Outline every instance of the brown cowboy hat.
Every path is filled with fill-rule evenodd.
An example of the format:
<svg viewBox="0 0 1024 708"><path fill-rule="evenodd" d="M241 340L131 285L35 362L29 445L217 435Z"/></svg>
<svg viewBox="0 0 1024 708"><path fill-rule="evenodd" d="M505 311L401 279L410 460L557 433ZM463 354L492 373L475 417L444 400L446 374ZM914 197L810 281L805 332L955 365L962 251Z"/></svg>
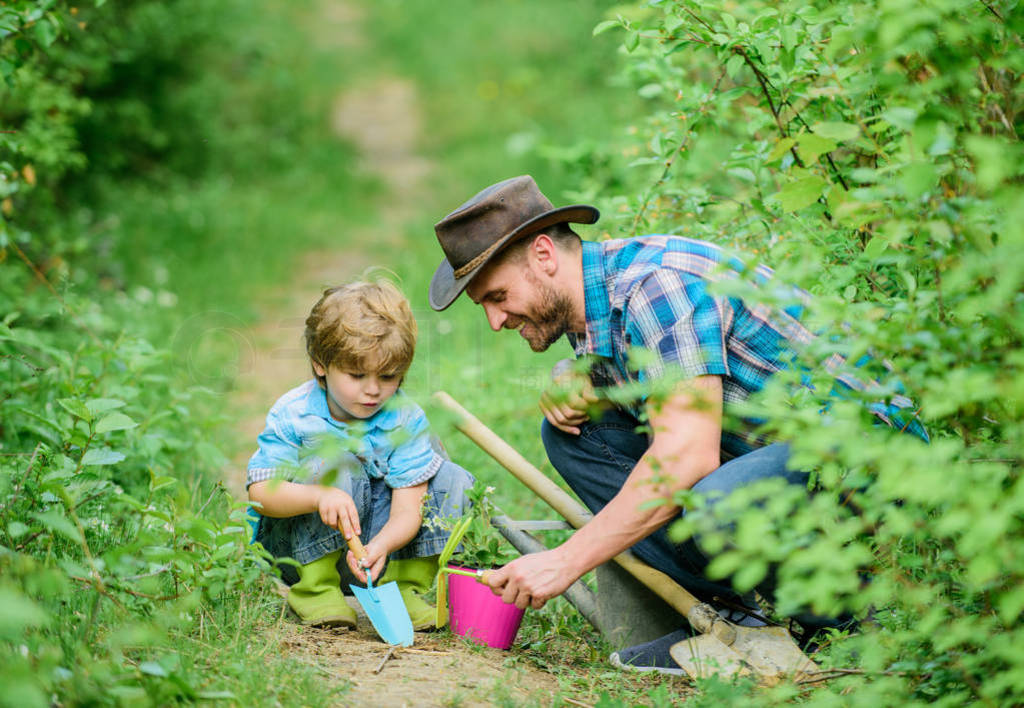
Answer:
<svg viewBox="0 0 1024 708"><path fill-rule="evenodd" d="M439 265L430 284L429 301L432 308L439 311L449 307L478 272L505 247L514 241L559 223L593 224L599 217L598 209L587 205L577 205L555 208L540 191L532 177L525 175L503 181L488 187L446 216L435 225L435 232L446 257Z"/></svg>

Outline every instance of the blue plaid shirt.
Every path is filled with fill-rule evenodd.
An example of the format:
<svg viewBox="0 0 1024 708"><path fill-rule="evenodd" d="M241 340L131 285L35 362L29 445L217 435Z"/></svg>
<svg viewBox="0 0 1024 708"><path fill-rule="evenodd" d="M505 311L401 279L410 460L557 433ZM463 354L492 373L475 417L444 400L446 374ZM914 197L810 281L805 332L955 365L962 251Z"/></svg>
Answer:
<svg viewBox="0 0 1024 708"><path fill-rule="evenodd" d="M724 411L762 389L769 377L793 361L793 348L811 341L816 336L799 322L809 295L793 287L786 292L796 304L781 308L708 292L710 283L748 273L750 268L712 244L688 238L669 236L649 236L583 244L586 333L567 335L578 357L588 355L596 359L592 374L595 386L612 386L656 380L670 373L688 378L711 374L722 378ZM722 450L728 458L740 455L768 442L750 433L759 421L747 420L745 430L723 430ZM897 425L927 440L923 427L916 419L904 424L897 411L912 404L905 396L894 396L889 403L872 404L871 412L890 425ZM767 284L774 274L770 267L758 266L747 276L760 286ZM835 378L847 387L862 390L866 384L853 377L838 373ZM638 364L630 365L630 352L638 346L651 353ZM837 354L823 364L833 372L846 362ZM633 414L639 414L642 401L631 407Z"/></svg>
<svg viewBox="0 0 1024 708"><path fill-rule="evenodd" d="M275 477L314 484L334 467L353 456L368 476L383 480L391 488L409 487L430 480L442 465L444 459L431 447L429 425L421 408L399 390L377 413L364 420L341 422L331 416L324 390L313 379L284 394L273 406L267 416L266 426L258 439L258 448L248 463L247 485Z"/></svg>

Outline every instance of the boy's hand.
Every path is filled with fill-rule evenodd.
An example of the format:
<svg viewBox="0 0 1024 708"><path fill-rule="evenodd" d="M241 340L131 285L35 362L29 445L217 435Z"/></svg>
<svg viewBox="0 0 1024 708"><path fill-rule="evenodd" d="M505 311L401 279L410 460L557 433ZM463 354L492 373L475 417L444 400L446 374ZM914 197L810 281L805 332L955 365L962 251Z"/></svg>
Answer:
<svg viewBox="0 0 1024 708"><path fill-rule="evenodd" d="M358 512L353 500L349 494L335 487L323 487L317 502L318 509L322 522L332 528L337 528L345 538L361 534Z"/></svg>
<svg viewBox="0 0 1024 708"><path fill-rule="evenodd" d="M356 560L355 556L351 550L347 551L346 560L353 573L359 581L365 584L367 580L367 569L374 580L379 578L385 564L389 549L375 539L364 546L367 556L361 560Z"/></svg>

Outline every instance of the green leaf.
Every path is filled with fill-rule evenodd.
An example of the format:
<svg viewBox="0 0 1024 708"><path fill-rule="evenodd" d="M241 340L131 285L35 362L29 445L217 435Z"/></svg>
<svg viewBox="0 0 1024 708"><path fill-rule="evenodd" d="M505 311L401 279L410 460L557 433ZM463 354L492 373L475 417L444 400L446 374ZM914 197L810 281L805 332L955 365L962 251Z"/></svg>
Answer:
<svg viewBox="0 0 1024 708"><path fill-rule="evenodd" d="M916 201L927 192L935 188L938 182L938 174L936 168L931 163L923 162L916 162L908 165L901 171L900 182L908 199L912 201Z"/></svg>
<svg viewBox="0 0 1024 708"><path fill-rule="evenodd" d="M785 50L790 51L796 46L798 41L797 36L797 31L793 24L784 24L781 28L781 36L782 44Z"/></svg>
<svg viewBox="0 0 1024 708"><path fill-rule="evenodd" d="M654 82L645 85L638 89L638 95L644 98L653 98L660 95L664 92L664 88L662 84Z"/></svg>
<svg viewBox="0 0 1024 708"><path fill-rule="evenodd" d="M850 123L842 122L817 122L812 127L813 133L824 138L830 139L841 142L855 140L860 134L860 130L858 126Z"/></svg>
<svg viewBox="0 0 1024 708"><path fill-rule="evenodd" d="M175 478L167 476L154 476L151 481L150 487L151 491L156 491L175 485L179 481Z"/></svg>
<svg viewBox="0 0 1024 708"><path fill-rule="evenodd" d="M7 527L7 534L13 539L19 538L29 531L30 527L23 523L18 521L11 521Z"/></svg>
<svg viewBox="0 0 1024 708"><path fill-rule="evenodd" d="M639 44L640 38L639 32L631 30L624 41L624 45L628 53L635 50Z"/></svg>
<svg viewBox="0 0 1024 708"><path fill-rule="evenodd" d="M908 131L912 129L918 114L917 110L907 107L894 107L885 111L881 114L881 118L897 128Z"/></svg>
<svg viewBox="0 0 1024 708"><path fill-rule="evenodd" d="M1006 593L999 599L998 606L999 615L1006 625L1011 625L1024 610L1024 589L1019 587Z"/></svg>
<svg viewBox="0 0 1024 708"><path fill-rule="evenodd" d="M769 163L778 160L790 150L797 142L792 138L787 137L779 140L766 158L766 162Z"/></svg>
<svg viewBox="0 0 1024 708"><path fill-rule="evenodd" d="M684 24L685 24L685 20L679 16L670 16L665 21L663 26L667 33L674 34L675 30Z"/></svg>
<svg viewBox="0 0 1024 708"><path fill-rule="evenodd" d="M767 576L767 564L763 561L758 560L748 561L748 562L737 570L731 579L732 583L739 591L744 592L751 589Z"/></svg>
<svg viewBox="0 0 1024 708"><path fill-rule="evenodd" d="M796 211L812 204L818 200L827 184L823 178L813 175L789 183L774 196L785 211Z"/></svg>
<svg viewBox="0 0 1024 708"><path fill-rule="evenodd" d="M78 399L68 398L57 399L57 403L74 416L88 422L93 421L93 414L82 401Z"/></svg>
<svg viewBox="0 0 1024 708"><path fill-rule="evenodd" d="M27 628L44 626L48 623L49 619L45 611L29 598L13 589L5 587L0 587L0 639L12 641L18 639Z"/></svg>
<svg viewBox="0 0 1024 708"><path fill-rule="evenodd" d="M139 670L144 674L159 677L166 677L169 675L166 669L163 668L159 663L152 661L147 661L139 664Z"/></svg>
<svg viewBox="0 0 1024 708"><path fill-rule="evenodd" d="M123 400L106 398L97 398L91 399L85 402L85 406L95 415L127 405Z"/></svg>
<svg viewBox="0 0 1024 708"><path fill-rule="evenodd" d="M78 528L73 522L60 512L55 510L44 512L38 512L32 515L38 521L46 528L52 532L58 533L77 543L81 542L82 538Z"/></svg>
<svg viewBox="0 0 1024 708"><path fill-rule="evenodd" d="M876 234L868 243L864 249L864 254L868 259L873 260L877 259L885 251L889 244L888 240Z"/></svg>
<svg viewBox="0 0 1024 708"><path fill-rule="evenodd" d="M38 21L33 27L36 40L42 48L46 48L53 44L57 36L57 29L51 17L47 16Z"/></svg>
<svg viewBox="0 0 1024 708"><path fill-rule="evenodd" d="M988 191L998 186L1000 182L1014 171L1015 163L1019 157L1019 152L1003 140L977 135L970 135L965 140L965 145L975 161L978 186L983 190Z"/></svg>
<svg viewBox="0 0 1024 708"><path fill-rule="evenodd" d="M735 78L743 67L744 65L744 60L742 56L738 54L734 54L726 63L726 72L730 78Z"/></svg>
<svg viewBox="0 0 1024 708"><path fill-rule="evenodd" d="M621 20L617 19L615 20L606 20L599 23L593 28L592 36L597 36L615 27L623 26Z"/></svg>
<svg viewBox="0 0 1024 708"><path fill-rule="evenodd" d="M817 161L821 154L829 152L837 147L837 143L833 140L825 138L813 133L802 133L796 137L800 154L808 165Z"/></svg>
<svg viewBox="0 0 1024 708"><path fill-rule="evenodd" d="M106 465L115 464L125 459L125 455L121 453L108 448L94 448L87 451L82 460L82 465Z"/></svg>
<svg viewBox="0 0 1024 708"><path fill-rule="evenodd" d="M137 426L136 422L126 415L115 412L104 417L95 425L95 433L101 434L113 431L130 429Z"/></svg>

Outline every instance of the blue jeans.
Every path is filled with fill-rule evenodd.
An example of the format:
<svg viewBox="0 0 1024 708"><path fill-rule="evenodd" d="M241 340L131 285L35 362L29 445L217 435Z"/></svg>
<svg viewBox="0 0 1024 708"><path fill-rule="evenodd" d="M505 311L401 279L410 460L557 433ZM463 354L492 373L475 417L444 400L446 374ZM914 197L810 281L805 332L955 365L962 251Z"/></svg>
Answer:
<svg viewBox="0 0 1024 708"><path fill-rule="evenodd" d="M404 547L390 554L390 559L405 559L439 555L448 539L450 525L439 522L462 516L468 504L466 493L474 484L473 476L458 465L446 460L429 483L423 510L423 522L417 535ZM318 512L293 517L273 518L261 515L254 539L276 558L289 557L304 565L347 546L341 532L323 523ZM353 499L359 515L362 542L366 543L380 532L390 516L391 490L384 481L367 475L360 465L354 464L341 468L333 485L348 493ZM282 565L282 578L290 584L297 580L293 568Z"/></svg>
<svg viewBox="0 0 1024 708"><path fill-rule="evenodd" d="M635 431L639 422L632 416L618 409L610 409L600 419L582 424L580 436L563 433L544 419L542 427L542 438L551 463L588 508L596 514L622 489L626 479L650 445L648 437ZM651 566L664 572L693 593L706 601L718 597L736 601L737 595L727 581L718 582L708 579L704 573L709 560L699 549L699 539L691 539L681 544L672 543L667 534L671 522L632 547L632 552ZM756 450L727 462L694 485L693 490L705 494L710 505L740 487L768 477L782 477L792 484L805 485L809 474L788 469L789 450L786 444L773 444ZM772 587L758 587L770 598ZM764 585L773 585L770 578Z"/></svg>

